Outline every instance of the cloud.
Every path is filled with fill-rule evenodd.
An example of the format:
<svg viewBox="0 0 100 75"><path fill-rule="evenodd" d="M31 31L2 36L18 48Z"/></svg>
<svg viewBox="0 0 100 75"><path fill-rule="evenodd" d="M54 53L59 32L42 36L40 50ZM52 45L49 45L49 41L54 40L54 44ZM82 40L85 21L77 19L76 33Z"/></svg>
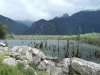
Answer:
<svg viewBox="0 0 100 75"><path fill-rule="evenodd" d="M64 13L68 13L70 15L74 14L74 13L82 10L91 9L95 10L100 9L100 1L98 0L0 0L0 14L15 20L28 20L35 21L40 19L44 19L48 20L54 18L54 17L63 15Z"/></svg>

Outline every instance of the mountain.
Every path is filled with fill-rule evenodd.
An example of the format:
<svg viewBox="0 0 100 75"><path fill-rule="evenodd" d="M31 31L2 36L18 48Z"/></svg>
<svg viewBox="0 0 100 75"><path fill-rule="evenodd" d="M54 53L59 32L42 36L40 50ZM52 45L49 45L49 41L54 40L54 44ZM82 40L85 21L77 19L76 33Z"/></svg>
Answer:
<svg viewBox="0 0 100 75"><path fill-rule="evenodd" d="M74 22L77 26L78 27L82 29L82 33L87 33L96 32L100 32L100 10L96 10L98 11L81 11L72 15L71 18L75 19L74 20ZM73 22L73 21L72 20L72 22Z"/></svg>
<svg viewBox="0 0 100 75"><path fill-rule="evenodd" d="M29 27L23 24L17 22L7 17L2 16L1 14L0 17L0 22L1 22L8 27L8 31L11 35L12 33L18 35L23 34L28 28L29 30Z"/></svg>
<svg viewBox="0 0 100 75"><path fill-rule="evenodd" d="M33 22L28 20L20 21L22 20L16 20L16 21L29 27L31 27L31 26Z"/></svg>
<svg viewBox="0 0 100 75"><path fill-rule="evenodd" d="M55 17L54 19L47 21L43 19L42 19L38 21L33 23L31 27L24 33L27 34L42 34L46 35L44 34L53 35L68 35L77 34L79 30L80 29L81 29L81 33L87 33L96 32L100 32L100 10L96 10L98 11L81 11L74 14L70 16L69 16L66 14L65 14L61 17Z"/></svg>
<svg viewBox="0 0 100 75"><path fill-rule="evenodd" d="M50 22L43 19L42 19L38 21L33 23L29 30L28 29L27 34L47 34L45 35L55 34L56 30L54 25Z"/></svg>
<svg viewBox="0 0 100 75"><path fill-rule="evenodd" d="M66 13L62 16L60 17L62 18L68 18L70 16Z"/></svg>

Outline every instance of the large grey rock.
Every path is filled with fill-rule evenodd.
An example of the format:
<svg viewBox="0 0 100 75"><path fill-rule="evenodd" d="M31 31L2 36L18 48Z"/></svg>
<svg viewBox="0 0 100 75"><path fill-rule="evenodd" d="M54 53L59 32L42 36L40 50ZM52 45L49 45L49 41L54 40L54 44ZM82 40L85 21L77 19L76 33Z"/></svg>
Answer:
<svg viewBox="0 0 100 75"><path fill-rule="evenodd" d="M44 60L41 62L40 63L37 68L40 70L46 70L49 74L54 75L68 75L69 69L68 71L69 67L68 69L68 64L63 65L63 63L67 63L65 62L68 61L68 59L65 60L67 61L59 63L58 62L58 67L55 62L50 60Z"/></svg>
<svg viewBox="0 0 100 75"><path fill-rule="evenodd" d="M6 64L15 66L17 63L18 62L14 59L10 57L8 58L3 59L3 63L7 63Z"/></svg>
<svg viewBox="0 0 100 75"><path fill-rule="evenodd" d="M8 47L0 47L0 52L6 52L10 51Z"/></svg>
<svg viewBox="0 0 100 75"><path fill-rule="evenodd" d="M69 67L70 63L70 58L65 58L65 60L64 58L62 62L61 62L63 66Z"/></svg>
<svg viewBox="0 0 100 75"><path fill-rule="evenodd" d="M66 58L61 62L62 66L61 68L62 68L63 73L68 74L69 72L70 60L70 58Z"/></svg>
<svg viewBox="0 0 100 75"><path fill-rule="evenodd" d="M62 69L63 68L53 66L49 66L49 68L47 68L47 72L51 75L64 75Z"/></svg>
<svg viewBox="0 0 100 75"><path fill-rule="evenodd" d="M37 56L36 56L34 57L33 58L33 59L29 61L29 64L33 64L37 65L40 64L41 60L41 57Z"/></svg>
<svg viewBox="0 0 100 75"><path fill-rule="evenodd" d="M33 59L32 58L32 53L28 52L31 50L31 47L25 46L14 46L11 50L16 54L21 55L19 56L24 57L28 59L29 60Z"/></svg>
<svg viewBox="0 0 100 75"><path fill-rule="evenodd" d="M46 60L50 60L55 62L58 63L60 62L60 58L58 57L56 57L46 56Z"/></svg>
<svg viewBox="0 0 100 75"><path fill-rule="evenodd" d="M45 59L43 58L47 58L46 57L43 52L42 52L39 50L35 48L33 48L28 52L32 54L32 59L28 62L31 64L35 64L36 65L41 64L39 63Z"/></svg>
<svg viewBox="0 0 100 75"><path fill-rule="evenodd" d="M42 52L39 50L35 48L33 48L26 46L16 46L11 49L12 51L17 53L18 54L22 57L24 57L28 59L30 61L34 60L35 59L36 62L36 59L34 58L38 57L40 58L38 59L45 58L46 57L43 52Z"/></svg>
<svg viewBox="0 0 100 75"><path fill-rule="evenodd" d="M26 46L16 46L11 49L13 52L17 52L19 55L24 56L28 58L30 61L33 57L37 56L41 57L45 57L44 53L39 50L35 48L33 48Z"/></svg>
<svg viewBox="0 0 100 75"><path fill-rule="evenodd" d="M15 46L11 49L13 52L17 52L23 56L27 54L25 53L28 52L31 48L32 47L24 46Z"/></svg>
<svg viewBox="0 0 100 75"><path fill-rule="evenodd" d="M17 60L23 60L23 57L20 55L16 53L14 53L10 55L10 57L15 58Z"/></svg>
<svg viewBox="0 0 100 75"><path fill-rule="evenodd" d="M41 62L40 63L37 68L40 70L46 70L50 68L51 66L55 67L55 63L49 60L44 60Z"/></svg>
<svg viewBox="0 0 100 75"><path fill-rule="evenodd" d="M13 53L14 52L18 52L20 47L22 46L15 46L11 49Z"/></svg>
<svg viewBox="0 0 100 75"><path fill-rule="evenodd" d="M25 56L28 60L32 60L33 58L32 53L28 52L26 52L26 56Z"/></svg>
<svg viewBox="0 0 100 75"><path fill-rule="evenodd" d="M72 58L71 61L71 68L70 68L72 71L73 73L74 71L73 75L75 74L78 75L100 75L100 64L97 64L93 62L86 61L82 59L76 58Z"/></svg>
<svg viewBox="0 0 100 75"><path fill-rule="evenodd" d="M45 57L44 53L39 50L35 48L31 48L33 49L29 50L30 54L31 52L33 56L36 56Z"/></svg>
<svg viewBox="0 0 100 75"><path fill-rule="evenodd" d="M0 46L2 47L6 47L8 45L4 44L6 43L0 42Z"/></svg>
<svg viewBox="0 0 100 75"><path fill-rule="evenodd" d="M69 71L70 59L71 58L66 58L61 62L56 64L56 66L61 68L62 72L60 73L63 75L68 75Z"/></svg>

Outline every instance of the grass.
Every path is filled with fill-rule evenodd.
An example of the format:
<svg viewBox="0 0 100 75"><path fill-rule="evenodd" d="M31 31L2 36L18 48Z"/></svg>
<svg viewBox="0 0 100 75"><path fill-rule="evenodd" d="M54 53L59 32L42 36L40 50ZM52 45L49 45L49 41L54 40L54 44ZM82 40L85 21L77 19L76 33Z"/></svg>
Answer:
<svg viewBox="0 0 100 75"><path fill-rule="evenodd" d="M26 40L67 40L69 38L71 40L77 40L77 35L70 35L72 36L64 35L13 35L13 39ZM89 33L85 34L80 34L81 38L80 36L80 40L82 43L86 43L95 45L100 46L100 33Z"/></svg>
<svg viewBox="0 0 100 75"><path fill-rule="evenodd" d="M91 33L87 34L81 35L81 42L82 42L95 45L100 46L100 33Z"/></svg>
<svg viewBox="0 0 100 75"><path fill-rule="evenodd" d="M5 51L4 53L0 53L0 75L35 75L33 74L34 72L32 69L29 68L28 69L24 69L24 64L23 63L17 63L17 65L16 66L7 65L7 64L2 63L2 61L4 59L5 56L8 56L10 53L6 53ZM40 71L35 69L36 66L34 65L32 68L34 68L37 74L37 75L50 75L46 71ZM35 67L34 66L35 66Z"/></svg>
<svg viewBox="0 0 100 75"><path fill-rule="evenodd" d="M91 44L95 45L100 46L100 33L89 33L85 34L80 34L80 42L83 43ZM77 36L75 35L70 35L72 36L67 36L72 40L77 40Z"/></svg>
<svg viewBox="0 0 100 75"><path fill-rule="evenodd" d="M3 52L1 53L0 54L0 64L1 62L4 58L4 56L7 56L11 54L7 52Z"/></svg>
<svg viewBox="0 0 100 75"><path fill-rule="evenodd" d="M68 38L68 36L64 35L14 35L13 38L14 39L27 40L53 40L51 39L56 40L58 39L63 40Z"/></svg>
<svg viewBox="0 0 100 75"><path fill-rule="evenodd" d="M39 75L50 75L45 71L41 71L37 69L37 65L33 64L29 66L33 67L31 68L35 68L34 69L37 73Z"/></svg>

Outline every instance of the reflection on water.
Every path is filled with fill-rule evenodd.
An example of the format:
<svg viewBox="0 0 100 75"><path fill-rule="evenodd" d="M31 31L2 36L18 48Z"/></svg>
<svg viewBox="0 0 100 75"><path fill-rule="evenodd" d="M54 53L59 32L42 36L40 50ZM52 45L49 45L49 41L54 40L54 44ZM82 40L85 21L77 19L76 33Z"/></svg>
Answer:
<svg viewBox="0 0 100 75"><path fill-rule="evenodd" d="M11 48L14 46L29 46L33 48L34 47L34 43L36 43L38 46L37 46L39 50L40 50L46 54L47 55L54 56L58 56L63 59L65 57L64 53L65 53L64 47L66 46L67 42L66 40L58 40L60 41L56 40L49 40L45 41L41 40L7 40L8 44L8 47ZM86 60L93 61L99 63L100 63L100 58L98 57L99 58L95 57L95 50L100 50L100 47L95 46L83 43L81 43L80 46L81 52L82 50L82 54L81 58ZM70 43L69 48L70 46L69 57L72 57L72 53L73 47L76 48L77 44L77 42L76 41L72 41L71 39ZM43 45L43 48L40 48L39 45L40 45L42 41ZM4 42L4 40L0 40L0 42ZM59 46L58 44L59 42ZM58 49L59 47L59 51Z"/></svg>

